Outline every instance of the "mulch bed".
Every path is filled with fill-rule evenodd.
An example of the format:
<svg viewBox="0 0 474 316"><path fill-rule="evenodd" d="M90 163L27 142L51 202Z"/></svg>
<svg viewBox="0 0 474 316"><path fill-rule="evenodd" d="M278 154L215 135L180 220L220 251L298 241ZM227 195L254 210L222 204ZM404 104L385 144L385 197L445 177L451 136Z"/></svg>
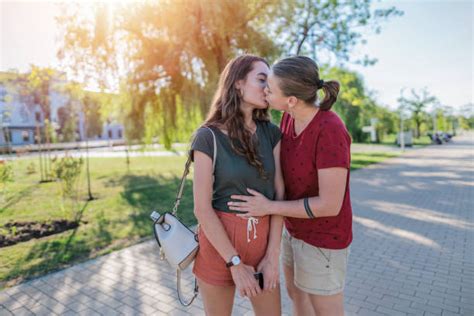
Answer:
<svg viewBox="0 0 474 316"><path fill-rule="evenodd" d="M8 230L7 234L0 232L0 248L9 246L36 238L40 238L63 232L72 229L79 227L79 222L75 221L59 220L49 222L12 222L4 224L2 228L3 231Z"/></svg>

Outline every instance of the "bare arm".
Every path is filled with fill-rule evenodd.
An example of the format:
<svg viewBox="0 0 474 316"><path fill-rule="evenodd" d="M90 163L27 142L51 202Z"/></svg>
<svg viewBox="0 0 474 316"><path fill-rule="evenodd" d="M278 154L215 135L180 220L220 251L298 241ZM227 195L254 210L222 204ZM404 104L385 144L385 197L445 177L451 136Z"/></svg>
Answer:
<svg viewBox="0 0 474 316"><path fill-rule="evenodd" d="M272 215L271 218L270 230L269 241L267 248L267 254L274 254L279 256L280 250L281 237L283 225L283 217L279 215ZM275 147L273 151L274 158L275 162L275 176L274 183L276 195L276 200L280 201L284 199L284 184L283 177L281 169L280 160L280 156L281 140Z"/></svg>
<svg viewBox="0 0 474 316"><path fill-rule="evenodd" d="M326 217L337 216L341 209L345 194L348 170L340 167L335 168L319 169L318 172L319 192L319 196L311 197L308 199L309 205L315 217ZM301 200L289 201L274 202L270 209L272 214L276 214L290 217L301 218L308 218L304 205L303 199L299 199Z"/></svg>
<svg viewBox="0 0 474 316"><path fill-rule="evenodd" d="M200 151L194 150L194 180L193 184L194 196L194 213L206 236L212 245L226 262L230 261L231 257L238 254L231 242L223 225L214 210L211 203L212 199L213 184L212 173L212 159ZM258 295L261 291L253 275L255 271L254 267L247 265L243 262L236 266L232 266L230 270L238 292L242 296L252 297Z"/></svg>
<svg viewBox="0 0 474 316"><path fill-rule="evenodd" d="M332 167L334 168L318 169L319 195L308 199L310 207L315 217L325 217L336 216L339 214L344 198L347 179L348 169L340 167ZM305 210L303 199L291 201L273 201L269 200L258 192L253 190L249 190L252 196L235 195L230 198L243 201L245 202L229 202L230 209L247 212L246 216L262 216L267 214L278 215L297 218L309 218Z"/></svg>
<svg viewBox="0 0 474 316"><path fill-rule="evenodd" d="M238 255L230 240L225 229L213 208L211 203L212 199L213 184L212 173L212 159L205 154L196 150L194 153L194 179L193 183L194 205L194 213L207 238L224 260L227 263L233 255Z"/></svg>
<svg viewBox="0 0 474 316"><path fill-rule="evenodd" d="M280 247L283 224L283 217L279 215L270 215L270 226L269 239L265 255L258 266L258 271L262 272L264 276L264 290L274 290L279 282L279 265ZM280 166L280 141L274 148L273 152L275 163L275 173L274 184L276 195L276 200L282 200L284 197L284 185L283 178Z"/></svg>

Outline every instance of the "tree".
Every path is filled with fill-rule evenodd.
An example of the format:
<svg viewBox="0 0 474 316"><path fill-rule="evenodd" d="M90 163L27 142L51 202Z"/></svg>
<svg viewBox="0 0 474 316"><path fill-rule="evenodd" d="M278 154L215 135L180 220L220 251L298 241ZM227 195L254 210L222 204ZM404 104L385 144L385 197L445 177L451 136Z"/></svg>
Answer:
<svg viewBox="0 0 474 316"><path fill-rule="evenodd" d="M318 59L317 55L322 52L332 55L339 63L349 60L352 49L359 43L364 43L361 31L364 29L373 30L378 34L381 29L381 22L395 16L399 16L404 13L394 8L371 10L372 1L368 0L341 1L329 0L323 1L317 0L295 0L291 1L283 1L275 16L275 20L272 24L277 40L287 54L303 54L312 55L314 59ZM369 64L375 62L366 56L364 60L358 62Z"/></svg>
<svg viewBox="0 0 474 316"><path fill-rule="evenodd" d="M406 107L412 114L412 119L415 124L415 137L418 138L421 136L420 129L421 124L425 121L426 113L426 109L430 104L434 104L437 100L436 97L430 95L430 94L426 88L425 88L418 92L413 89L411 91L411 97L407 97L403 96L403 92L402 90L401 95L398 99L398 102Z"/></svg>
<svg viewBox="0 0 474 316"><path fill-rule="evenodd" d="M19 76L18 86L20 94L21 100L29 107L31 112L35 112L35 108L39 106L42 114L39 122L35 117L36 129L36 140L38 145L39 153L41 182L48 182L52 181L51 157L50 153L51 135L50 125L51 119L51 109L50 90L55 87L56 81L64 78L62 74L51 68L44 68L32 65L28 73ZM46 143L46 155L44 152L43 143Z"/></svg>
<svg viewBox="0 0 474 316"><path fill-rule="evenodd" d="M269 9L279 1L215 1L210 6L207 0L185 1L163 1L157 2L137 2L113 9L103 4L93 6L95 14L90 19L78 13L81 7L64 7L64 13L58 20L64 32L63 43L58 55L62 58L68 68L81 75L87 80L98 83L101 88L120 88L124 98L132 103L127 109L125 126L133 125L134 129L128 128L126 135L134 139L143 139L150 118L155 126L147 129L155 133L168 148L177 137L181 128L194 128L198 126L178 126L177 112L181 106L184 113L196 116L194 109L199 109L201 115L206 112L217 83L217 78L229 59L235 55L246 51L267 57L276 56L278 51L273 42L263 30L262 16L268 15ZM116 83L110 78L121 78Z"/></svg>
<svg viewBox="0 0 474 316"><path fill-rule="evenodd" d="M366 137L362 130L362 126L366 124L370 121L370 117L364 120L363 113L363 107L367 105L370 101L366 94L363 81L360 75L355 72L342 68L336 67L322 68L322 76L328 80L335 80L339 82L341 86L339 95L337 100L333 107L334 111L340 115L344 122L354 141L359 142L363 141Z"/></svg>

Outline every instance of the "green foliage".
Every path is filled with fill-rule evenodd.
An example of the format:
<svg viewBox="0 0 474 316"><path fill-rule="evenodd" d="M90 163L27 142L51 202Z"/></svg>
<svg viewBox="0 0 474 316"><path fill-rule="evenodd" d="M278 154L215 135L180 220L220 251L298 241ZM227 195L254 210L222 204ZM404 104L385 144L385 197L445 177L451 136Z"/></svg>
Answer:
<svg viewBox="0 0 474 316"><path fill-rule="evenodd" d="M12 165L9 163L4 161L0 161L0 185L1 183L4 187L7 183L15 181L14 180L14 174Z"/></svg>
<svg viewBox="0 0 474 316"><path fill-rule="evenodd" d="M264 30L261 16L267 14L278 1L261 2L252 0L223 2L217 1L210 5L207 0L193 1L171 1L127 3L124 7L116 6L113 14L107 15L102 4L92 5L96 13L86 24L79 13L82 7L76 6L58 20L64 31L62 47L59 55L69 62L69 67L78 72L85 72L88 78L101 84L103 88L111 88L110 75L115 74L120 62L125 62L128 66L120 82L121 99L127 101L121 112L126 129L126 137L130 140L149 140L156 137L168 147L172 142L187 139L207 111L220 73L229 59L239 53L249 52L268 57L276 56L279 52Z"/></svg>
<svg viewBox="0 0 474 316"><path fill-rule="evenodd" d="M283 112L272 109L270 109L270 111L271 121L278 126L280 125L281 120L283 113Z"/></svg>
<svg viewBox="0 0 474 316"><path fill-rule="evenodd" d="M436 97L430 95L430 94L426 88L418 92L413 89L411 91L411 97L406 97L402 94L398 100L400 104L400 107L407 110L411 113L411 117L415 125L415 137L418 138L421 136L421 126L423 123L428 121L428 116L426 111L428 106L437 102Z"/></svg>
<svg viewBox="0 0 474 316"><path fill-rule="evenodd" d="M320 53L325 53L331 55L340 63L349 60L352 49L358 44L363 44L362 30L369 31L380 32L382 22L390 18L404 14L394 7L372 10L372 0L336 1L300 0L291 0L289 1L281 1L280 5L275 8L276 12L272 15L280 17L269 22L275 40L282 48L286 55L295 55L305 54L317 58ZM365 65L372 65L375 61L366 56L362 60L356 61Z"/></svg>
<svg viewBox="0 0 474 316"><path fill-rule="evenodd" d="M80 175L83 162L83 158L75 158L67 156L66 157L58 158L53 161L53 167L54 175L61 183L62 193L64 197L71 197L75 192L75 186Z"/></svg>
<svg viewBox="0 0 474 316"><path fill-rule="evenodd" d="M36 164L33 162L31 162L26 168L26 172L28 175L35 174L37 172L36 169Z"/></svg>
<svg viewBox="0 0 474 316"><path fill-rule="evenodd" d="M332 109L337 113L338 113L345 123L347 128L355 142L359 142L364 141L367 136L366 134L362 132L362 126L367 125L370 121L370 115L366 112L370 112L366 110L371 107L374 109L375 105L373 102L366 94L363 81L359 74L342 68L334 67L322 69L322 77L326 80L335 80L339 82L341 86L339 95L337 100Z"/></svg>

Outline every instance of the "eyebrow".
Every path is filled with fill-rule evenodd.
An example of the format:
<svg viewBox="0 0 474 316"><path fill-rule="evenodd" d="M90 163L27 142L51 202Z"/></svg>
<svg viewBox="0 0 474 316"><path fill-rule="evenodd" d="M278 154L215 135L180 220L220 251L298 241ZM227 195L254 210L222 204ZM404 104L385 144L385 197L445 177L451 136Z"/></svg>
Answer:
<svg viewBox="0 0 474 316"><path fill-rule="evenodd" d="M265 73L261 72L257 74L258 75L256 76L261 75L265 77L269 76Z"/></svg>

